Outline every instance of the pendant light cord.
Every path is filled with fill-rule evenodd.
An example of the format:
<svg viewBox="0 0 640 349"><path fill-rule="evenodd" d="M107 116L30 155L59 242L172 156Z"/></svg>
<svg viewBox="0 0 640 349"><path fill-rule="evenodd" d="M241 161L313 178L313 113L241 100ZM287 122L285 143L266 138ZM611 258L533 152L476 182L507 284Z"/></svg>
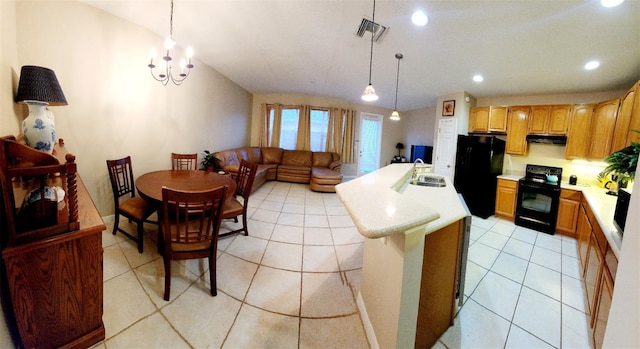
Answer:
<svg viewBox="0 0 640 349"><path fill-rule="evenodd" d="M394 110L397 111L397 102L398 94L399 76L399 71L400 61L402 57L402 55L400 54L396 54L397 62L398 60L397 71L397 77L396 84L395 99Z"/></svg>
<svg viewBox="0 0 640 349"><path fill-rule="evenodd" d="M371 36L370 51L370 62L369 81L369 85L371 85L372 67L372 66L373 44L376 25L375 20L375 0L373 0L373 6L372 23L372 27L371 32L372 32Z"/></svg>

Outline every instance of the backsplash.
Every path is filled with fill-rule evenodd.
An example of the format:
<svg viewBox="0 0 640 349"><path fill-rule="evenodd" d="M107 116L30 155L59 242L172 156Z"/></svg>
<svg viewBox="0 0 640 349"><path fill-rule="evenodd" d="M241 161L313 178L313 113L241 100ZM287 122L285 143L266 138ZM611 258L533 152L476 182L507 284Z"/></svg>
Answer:
<svg viewBox="0 0 640 349"><path fill-rule="evenodd" d="M529 143L527 156L512 155L506 154L503 165L503 174L524 175L527 164L534 164L548 166L559 167L563 168L562 181L567 183L570 175L576 175L578 178L578 184L590 184L592 185L597 183L597 175L605 168L607 164L603 162L599 162L579 160L568 160L564 158L565 146L561 145L557 145L533 143Z"/></svg>

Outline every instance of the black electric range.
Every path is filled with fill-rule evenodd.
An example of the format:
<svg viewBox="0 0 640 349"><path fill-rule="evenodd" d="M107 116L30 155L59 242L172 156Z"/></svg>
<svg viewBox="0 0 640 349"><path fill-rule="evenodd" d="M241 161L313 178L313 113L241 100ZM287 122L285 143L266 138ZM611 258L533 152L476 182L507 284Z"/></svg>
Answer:
<svg viewBox="0 0 640 349"><path fill-rule="evenodd" d="M525 227L550 234L554 234L557 217L560 194L560 185L562 178L562 168L528 164L526 168L525 176L519 180L515 222L516 225ZM548 176L557 176L557 181L550 181Z"/></svg>

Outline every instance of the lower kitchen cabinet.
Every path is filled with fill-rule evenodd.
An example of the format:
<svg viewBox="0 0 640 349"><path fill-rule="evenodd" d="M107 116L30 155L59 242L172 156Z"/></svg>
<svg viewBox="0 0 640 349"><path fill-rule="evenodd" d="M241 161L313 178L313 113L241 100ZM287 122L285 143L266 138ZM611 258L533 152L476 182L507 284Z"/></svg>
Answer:
<svg viewBox="0 0 640 349"><path fill-rule="evenodd" d="M612 300L614 283L612 277L605 268L600 279L599 290L599 296L597 302L597 306L595 310L595 314L593 316L593 335L594 343L596 348L601 348L603 343L606 327Z"/></svg>
<svg viewBox="0 0 640 349"><path fill-rule="evenodd" d="M561 189L556 227L556 232L568 236L575 237L577 224L578 214L580 207L580 201L582 196L581 192L568 189Z"/></svg>
<svg viewBox="0 0 640 349"><path fill-rule="evenodd" d="M595 348L601 348L611 305L614 284L618 261L610 247L599 224L596 220L587 202L583 199L578 213L577 224L577 240L587 299L589 313L591 317L589 322Z"/></svg>
<svg viewBox="0 0 640 349"><path fill-rule="evenodd" d="M515 216L518 182L516 181L498 178L497 183L496 193L495 216L513 221Z"/></svg>

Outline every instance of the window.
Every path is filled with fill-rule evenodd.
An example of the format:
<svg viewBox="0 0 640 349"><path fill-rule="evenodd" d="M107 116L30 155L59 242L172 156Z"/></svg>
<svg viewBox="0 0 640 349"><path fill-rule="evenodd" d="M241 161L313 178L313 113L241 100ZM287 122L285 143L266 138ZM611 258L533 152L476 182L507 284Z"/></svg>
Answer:
<svg viewBox="0 0 640 349"><path fill-rule="evenodd" d="M282 111L281 124L280 137L280 141L279 143L281 148L291 150L295 150L296 148L298 130L299 112L299 108L283 108Z"/></svg>
<svg viewBox="0 0 640 349"><path fill-rule="evenodd" d="M311 126L310 135L310 151L325 151L326 147L327 136L327 132L329 116L329 111L325 109L312 109L310 112L310 121Z"/></svg>

